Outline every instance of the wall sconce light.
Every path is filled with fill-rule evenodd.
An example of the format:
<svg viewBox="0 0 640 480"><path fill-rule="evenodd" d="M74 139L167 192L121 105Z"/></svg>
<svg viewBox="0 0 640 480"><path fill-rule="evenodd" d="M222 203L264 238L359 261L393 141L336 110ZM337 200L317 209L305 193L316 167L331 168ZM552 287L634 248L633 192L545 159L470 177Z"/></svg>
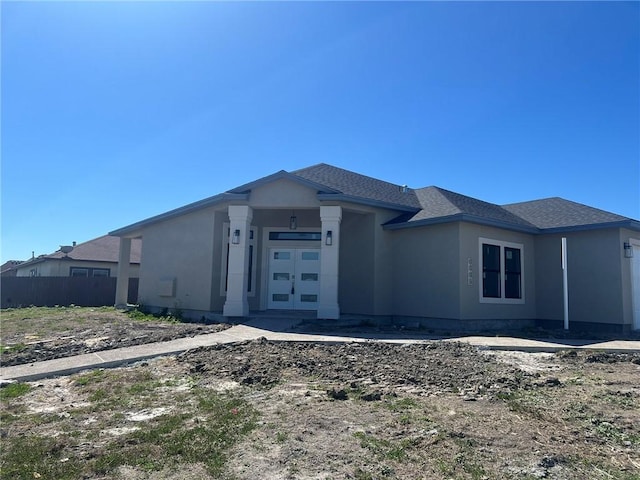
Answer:
<svg viewBox="0 0 640 480"><path fill-rule="evenodd" d="M331 246L332 244L332 231L330 230L329 229L326 233L325 243L327 246Z"/></svg>
<svg viewBox="0 0 640 480"><path fill-rule="evenodd" d="M236 245L240 243L240 231L239 229L235 229L232 236L232 244L236 244Z"/></svg>
<svg viewBox="0 0 640 480"><path fill-rule="evenodd" d="M297 217L294 215L293 214L290 218L290 222L289 227L291 230L295 230L297 227Z"/></svg>
<svg viewBox="0 0 640 480"><path fill-rule="evenodd" d="M624 245L624 254L625 258L633 258L633 248L631 244L627 242L625 242Z"/></svg>

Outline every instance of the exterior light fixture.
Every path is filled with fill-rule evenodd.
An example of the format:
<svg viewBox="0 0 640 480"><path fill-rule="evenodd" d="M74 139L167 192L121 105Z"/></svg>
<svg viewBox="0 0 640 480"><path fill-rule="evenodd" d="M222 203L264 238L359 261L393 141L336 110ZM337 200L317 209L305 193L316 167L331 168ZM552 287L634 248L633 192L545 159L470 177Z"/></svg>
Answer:
<svg viewBox="0 0 640 480"><path fill-rule="evenodd" d="M627 242L625 242L624 245L624 254L625 258L633 258L633 249L631 244Z"/></svg>
<svg viewBox="0 0 640 480"><path fill-rule="evenodd" d="M332 231L330 230L329 229L326 233L325 243L327 246L331 246L332 244Z"/></svg>
<svg viewBox="0 0 640 480"><path fill-rule="evenodd" d="M290 221L289 226L290 230L295 230L297 227L297 218L294 214L290 217Z"/></svg>
<svg viewBox="0 0 640 480"><path fill-rule="evenodd" d="M236 244L236 245L240 243L240 231L239 229L235 229L232 236L232 244Z"/></svg>

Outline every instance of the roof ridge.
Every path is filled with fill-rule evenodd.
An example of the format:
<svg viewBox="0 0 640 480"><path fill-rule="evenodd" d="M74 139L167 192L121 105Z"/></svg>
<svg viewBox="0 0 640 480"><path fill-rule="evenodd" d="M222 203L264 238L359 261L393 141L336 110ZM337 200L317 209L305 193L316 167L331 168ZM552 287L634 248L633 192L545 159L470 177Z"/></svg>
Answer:
<svg viewBox="0 0 640 480"><path fill-rule="evenodd" d="M420 192L420 193L435 191L439 194L441 198L445 201L452 207L460 213L463 211L447 197L444 193L445 192L455 193L437 186L433 185L433 186L424 187L419 189L416 189L416 193ZM424 211L425 206L423 203L423 198L421 198L421 195L417 195L420 202L421 206Z"/></svg>

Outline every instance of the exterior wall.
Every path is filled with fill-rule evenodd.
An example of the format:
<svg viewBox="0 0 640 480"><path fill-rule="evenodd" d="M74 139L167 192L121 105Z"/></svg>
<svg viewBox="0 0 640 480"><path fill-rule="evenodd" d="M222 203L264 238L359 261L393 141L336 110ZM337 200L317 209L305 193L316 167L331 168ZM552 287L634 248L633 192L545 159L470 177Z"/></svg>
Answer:
<svg viewBox="0 0 640 480"><path fill-rule="evenodd" d="M460 263L458 271L457 280L460 286L460 318L464 320L528 320L532 321L536 319L536 280L535 273L537 269L535 258L535 241L533 235L468 223L460 223L460 234L459 253ZM524 250L522 258L524 303L511 304L499 303L480 303L482 278L479 238L484 238L504 242L522 244ZM472 272L472 284L468 285L468 262L471 258Z"/></svg>
<svg viewBox="0 0 640 480"><path fill-rule="evenodd" d="M380 316L390 316L394 314L394 289L396 284L394 281L394 232L382 229L381 225L397 217L397 212L381 211L377 211L374 223L374 266L375 270L374 283L374 314Z"/></svg>
<svg viewBox="0 0 640 480"><path fill-rule="evenodd" d="M357 314L372 315L375 311L375 292L374 287L375 267L374 233L375 225L375 214L359 214L346 211L343 215L341 226L339 269L339 306L343 314Z"/></svg>
<svg viewBox="0 0 640 480"><path fill-rule="evenodd" d="M207 209L178 217L150 226L142 231L142 256L140 274L139 303L147 307L174 308L204 311L209 311L211 304L213 255L214 249L214 211Z"/></svg>
<svg viewBox="0 0 640 480"><path fill-rule="evenodd" d="M446 319L458 319L460 315L460 282L458 273L460 269L459 244L459 224L443 224L393 231L393 274L393 314L400 317L404 316Z"/></svg>
<svg viewBox="0 0 640 480"><path fill-rule="evenodd" d="M290 212L292 207L298 208L319 207L320 204L317 198L317 192L296 182L282 179L254 188L251 192L249 200L249 205L254 208L282 208Z"/></svg>
<svg viewBox="0 0 640 480"><path fill-rule="evenodd" d="M545 321L563 322L562 272L560 263L561 237L567 237L569 312L570 330L572 322L581 323L595 323L607 325L618 325L622 328L631 328L630 298L629 287L630 281L625 282L623 278L628 277L628 266L623 270L624 255L620 229L604 229L551 235L544 235L537 238L536 244L538 311L538 319ZM629 296L628 300L623 300L623 295Z"/></svg>
<svg viewBox="0 0 640 480"><path fill-rule="evenodd" d="M50 277L66 277L70 276L70 267L87 268L101 268L110 270L110 277L117 277L117 263L109 262L95 262L55 259L47 259L45 261L25 266L17 270L16 276L23 277L30 277L32 269L37 269L37 276ZM130 265L131 277L137 277L139 274L139 264Z"/></svg>

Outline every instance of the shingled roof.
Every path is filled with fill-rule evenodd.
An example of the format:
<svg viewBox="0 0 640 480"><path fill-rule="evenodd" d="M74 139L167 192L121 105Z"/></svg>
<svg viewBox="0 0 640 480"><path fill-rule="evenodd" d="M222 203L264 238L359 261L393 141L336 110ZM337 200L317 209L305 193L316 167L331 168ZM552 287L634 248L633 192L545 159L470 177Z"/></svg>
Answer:
<svg viewBox="0 0 640 480"><path fill-rule="evenodd" d="M516 225L526 229L531 228L536 228L531 223L497 205L437 187L428 187L417 191L418 197L420 198L422 209L418 214L415 219L436 217L441 216L445 211L447 215L463 215L470 218L475 217L479 219L484 219Z"/></svg>
<svg viewBox="0 0 640 480"><path fill-rule="evenodd" d="M419 210L421 205L413 189L404 189L399 185L377 179L326 164L322 163L313 166L291 172L291 174L309 181L320 184L340 193L343 197L384 204L411 209ZM336 196L337 194L333 193L327 195Z"/></svg>
<svg viewBox="0 0 640 480"><path fill-rule="evenodd" d="M22 264L21 267L34 263L38 263L48 259L64 259L82 261L107 262L117 263L119 259L120 238L115 236L105 235L89 241L75 245L68 255L59 250L51 254L39 256ZM133 239L131 243L131 264L139 264L141 256L141 239Z"/></svg>
<svg viewBox="0 0 640 480"><path fill-rule="evenodd" d="M547 199L501 206L433 186L417 189L412 189L323 163L290 172L280 171L217 195L136 223L112 232L113 235L130 234L145 226L217 204L236 200L247 201L253 189L277 180L285 179L297 182L316 191L318 199L351 202L397 210L398 217L384 225L389 229L407 228L422 225L455 221L466 221L485 224L532 233L540 233L546 229L566 229L601 226L614 223L640 230L640 223L632 219L558 198Z"/></svg>
<svg viewBox="0 0 640 480"><path fill-rule="evenodd" d="M630 218L557 197L504 205L504 209L526 220L540 229L549 229L608 224L633 221Z"/></svg>

